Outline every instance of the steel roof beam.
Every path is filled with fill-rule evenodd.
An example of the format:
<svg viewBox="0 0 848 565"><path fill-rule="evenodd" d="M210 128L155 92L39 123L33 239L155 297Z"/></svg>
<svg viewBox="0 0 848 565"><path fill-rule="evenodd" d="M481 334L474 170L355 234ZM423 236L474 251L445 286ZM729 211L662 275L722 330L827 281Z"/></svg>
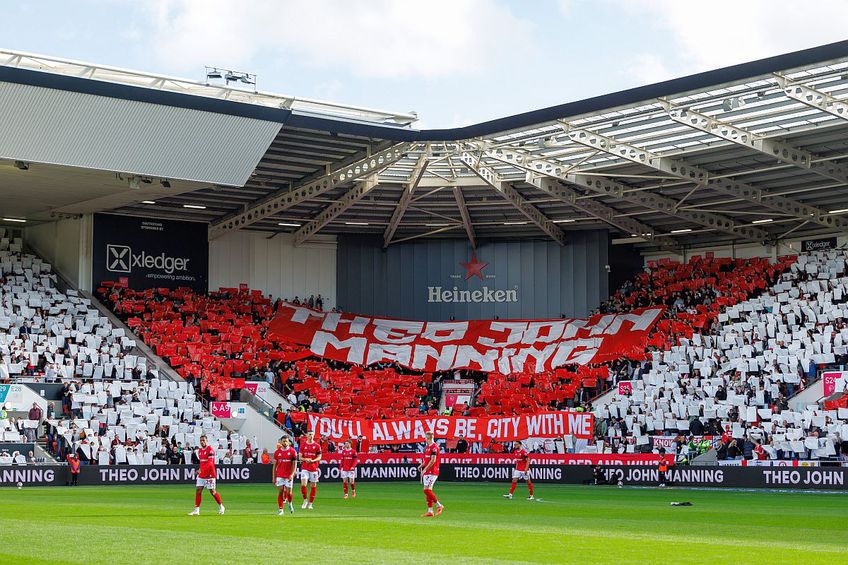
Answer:
<svg viewBox="0 0 848 565"><path fill-rule="evenodd" d="M630 187L602 176L570 173L573 168L549 160L538 158L530 154L504 148L496 148L486 151L486 155L503 162L508 163L528 171L559 179L603 195L637 204L651 210L661 212L676 218L730 234L736 237L753 241L764 241L769 237L766 231L744 225L736 225L734 221L723 215L707 212L683 210L679 208L679 202L649 191L632 191Z"/></svg>
<svg viewBox="0 0 848 565"><path fill-rule="evenodd" d="M588 199L579 200L580 193L563 185L560 181L531 173L527 173L527 182L531 184L543 192L566 203L575 208L634 237L639 237L648 242L654 243L663 248L670 251L679 251L680 247L671 242L655 239L659 234L664 236L652 227L631 218L621 216L618 211L596 200Z"/></svg>
<svg viewBox="0 0 848 565"><path fill-rule="evenodd" d="M399 243L413 240L426 237L459 228L459 224L455 224L457 225L446 226L435 229L422 233L409 236L392 241L392 243Z"/></svg>
<svg viewBox="0 0 848 565"><path fill-rule="evenodd" d="M430 155L430 146L428 143L425 150L420 154L416 163L411 172L409 181L406 185L384 233L384 248L388 247L395 232L412 199L414 193L421 181L428 164L428 159Z"/></svg>
<svg viewBox="0 0 848 565"><path fill-rule="evenodd" d="M734 143L754 150L785 163L805 169L824 177L848 184L848 168L841 164L818 156L809 152L786 143L774 140L721 120L700 113L695 110L677 107L661 101L666 108L670 118L676 122Z"/></svg>
<svg viewBox="0 0 848 565"><path fill-rule="evenodd" d="M573 142L602 151L609 154L692 182L698 185L738 198L751 202L796 218L803 221L811 221L832 229L848 232L848 220L833 216L818 208L781 196L772 195L756 187L729 179L712 177L709 171L680 159L663 156L627 143L620 142L612 138L586 130L572 127L565 122L561 122Z"/></svg>
<svg viewBox="0 0 848 565"><path fill-rule="evenodd" d="M333 171L314 180L298 183L290 189L284 189L276 192L268 197L249 206L242 212L211 224L209 230L209 240L214 239L230 231L245 228L261 220L290 208L305 201L315 198L340 186L373 174L400 160L411 146L411 143L399 143Z"/></svg>
<svg viewBox="0 0 848 565"><path fill-rule="evenodd" d="M472 170L487 184L496 190L502 197L508 201L529 220L558 243L564 246L566 238L565 233L533 205L528 202L521 194L508 183L502 180L500 176L491 168L482 163L480 156L464 150L460 156L461 161Z"/></svg>
<svg viewBox="0 0 848 565"><path fill-rule="evenodd" d="M364 197L379 184L378 176L375 173L363 181L359 182L340 199L323 210L320 214L300 228L294 235L294 241L295 245L299 245L303 243Z"/></svg>
<svg viewBox="0 0 848 565"><path fill-rule="evenodd" d="M813 88L799 84L791 83L781 76L777 76L778 82L783 89L786 96L809 106L843 119L848 121L848 103L839 100L828 94Z"/></svg>
<svg viewBox="0 0 848 565"><path fill-rule="evenodd" d="M476 250L476 240L474 228L463 196L462 191L459 187L453 187L453 192L462 220L462 222L472 248Z"/></svg>

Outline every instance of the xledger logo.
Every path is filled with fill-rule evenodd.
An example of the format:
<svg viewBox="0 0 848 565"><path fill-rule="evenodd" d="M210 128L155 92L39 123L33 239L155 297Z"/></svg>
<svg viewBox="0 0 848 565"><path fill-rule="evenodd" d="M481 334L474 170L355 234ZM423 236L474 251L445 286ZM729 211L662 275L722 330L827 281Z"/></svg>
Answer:
<svg viewBox="0 0 848 565"><path fill-rule="evenodd" d="M107 270L114 272L129 273L131 272L131 260L132 252L130 247L126 246L107 244Z"/></svg>
<svg viewBox="0 0 848 565"><path fill-rule="evenodd" d="M836 238L827 238L829 239L811 240L807 240L803 241L803 251L808 252L823 250L834 249L836 246Z"/></svg>
<svg viewBox="0 0 848 565"><path fill-rule="evenodd" d="M190 259L167 256L164 252L159 255L151 255L144 251L135 255L130 246L107 244L106 248L107 256L107 271L119 273L131 273L133 267L159 270L171 275L176 271L187 271Z"/></svg>

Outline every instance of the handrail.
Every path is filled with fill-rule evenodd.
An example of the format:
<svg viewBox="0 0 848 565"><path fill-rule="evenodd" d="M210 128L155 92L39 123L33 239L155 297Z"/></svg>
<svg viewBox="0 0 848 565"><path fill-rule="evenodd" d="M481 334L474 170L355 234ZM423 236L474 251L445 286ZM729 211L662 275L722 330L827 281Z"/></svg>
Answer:
<svg viewBox="0 0 848 565"><path fill-rule="evenodd" d="M240 400L247 403L268 420L272 422L275 426L281 430L282 434L289 438L292 442L294 439L293 435L273 417L275 407L273 407L263 399L246 389L242 389L240 393Z"/></svg>

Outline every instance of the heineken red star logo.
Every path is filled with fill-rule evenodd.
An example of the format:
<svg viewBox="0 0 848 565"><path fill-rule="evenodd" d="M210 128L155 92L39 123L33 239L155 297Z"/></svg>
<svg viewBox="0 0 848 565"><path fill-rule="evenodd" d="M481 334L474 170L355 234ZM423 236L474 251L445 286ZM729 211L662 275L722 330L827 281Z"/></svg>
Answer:
<svg viewBox="0 0 848 565"><path fill-rule="evenodd" d="M473 276L477 276L482 280L484 280L484 277L482 273L482 269L486 267L488 263L479 262L476 257L476 253L473 253L472 256L471 261L466 263L459 263L466 271L465 281L469 279Z"/></svg>

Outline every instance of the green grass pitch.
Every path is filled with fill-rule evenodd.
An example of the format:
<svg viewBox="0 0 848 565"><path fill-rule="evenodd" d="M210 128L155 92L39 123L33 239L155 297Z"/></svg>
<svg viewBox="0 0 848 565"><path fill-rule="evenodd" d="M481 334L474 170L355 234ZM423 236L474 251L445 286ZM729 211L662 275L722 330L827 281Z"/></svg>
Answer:
<svg viewBox="0 0 848 565"><path fill-rule="evenodd" d="M276 516L276 490L270 485L220 485L227 514L219 517L214 501L205 492L201 517L186 516L193 506L193 486L152 486L0 489L0 563L78 563L115 565L125 563L336 563L496 563L500 562L567 563L848 563L848 497L840 494L597 487L537 485L538 502L526 502L526 486L520 484L514 500L503 500L504 484L437 484L436 490L447 509L441 517L425 519L418 516L426 509L420 485L405 483L360 483L356 500L343 500L340 484L320 484L314 511L295 509L295 515ZM693 501L693 507L671 507L670 501Z"/></svg>

